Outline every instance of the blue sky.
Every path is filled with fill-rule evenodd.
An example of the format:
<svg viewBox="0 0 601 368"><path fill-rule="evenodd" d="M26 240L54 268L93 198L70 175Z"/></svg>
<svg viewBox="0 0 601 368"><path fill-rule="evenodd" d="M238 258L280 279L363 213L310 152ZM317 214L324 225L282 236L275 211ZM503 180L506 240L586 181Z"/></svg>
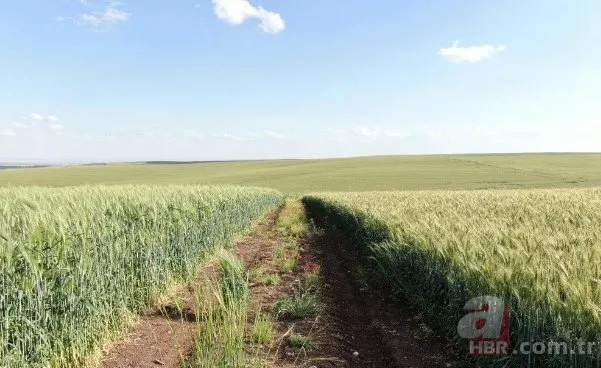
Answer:
<svg viewBox="0 0 601 368"><path fill-rule="evenodd" d="M230 0L120 0L8 0L3 2L0 17L0 161L23 160L71 161L180 160L328 157L376 154L544 151L601 151L601 1L411 1L389 0L366 1Z"/></svg>

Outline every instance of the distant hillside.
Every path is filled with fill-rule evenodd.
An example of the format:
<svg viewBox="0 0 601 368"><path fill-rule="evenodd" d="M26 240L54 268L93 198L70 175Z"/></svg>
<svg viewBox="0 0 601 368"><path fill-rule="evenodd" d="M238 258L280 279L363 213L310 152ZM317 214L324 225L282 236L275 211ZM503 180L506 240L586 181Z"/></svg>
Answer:
<svg viewBox="0 0 601 368"><path fill-rule="evenodd" d="M436 190L582 187L601 186L601 154L552 153L554 154L437 155L377 156L337 159L244 161L189 163L145 163L56 166L38 169L0 171L0 186L68 186L94 184L182 184L211 185L222 184L270 187L291 193L301 193L323 191L425 190L430 189Z"/></svg>
<svg viewBox="0 0 601 368"><path fill-rule="evenodd" d="M7 169L16 169L35 168L39 168L48 167L48 165L18 165L12 164L0 163L0 170Z"/></svg>

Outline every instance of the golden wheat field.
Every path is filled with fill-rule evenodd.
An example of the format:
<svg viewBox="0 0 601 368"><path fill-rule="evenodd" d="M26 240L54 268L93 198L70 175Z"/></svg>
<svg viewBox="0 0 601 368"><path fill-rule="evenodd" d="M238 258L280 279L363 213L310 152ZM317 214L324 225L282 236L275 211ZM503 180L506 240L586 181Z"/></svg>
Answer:
<svg viewBox="0 0 601 368"><path fill-rule="evenodd" d="M325 214L362 242L371 246L372 255L384 278L396 293L410 299L447 327L450 336L456 335L455 329L465 301L478 295L496 295L511 303L514 321L514 341L572 341L579 338L591 341L596 338L601 328L601 188L582 189L380 192L311 194L303 198L308 208ZM586 365L575 357L567 357L569 366Z"/></svg>

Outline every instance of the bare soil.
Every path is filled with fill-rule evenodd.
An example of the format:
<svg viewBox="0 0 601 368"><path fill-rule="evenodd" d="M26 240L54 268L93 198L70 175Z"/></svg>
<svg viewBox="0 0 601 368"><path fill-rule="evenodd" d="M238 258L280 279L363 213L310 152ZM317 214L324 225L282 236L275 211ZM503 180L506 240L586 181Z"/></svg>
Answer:
<svg viewBox="0 0 601 368"><path fill-rule="evenodd" d="M441 336L437 334L424 323L419 312L407 305L393 300L377 280L371 265L364 260L356 246L340 231L334 228L327 228L320 235L307 239L307 248L317 252L322 263L322 271L327 284L323 296L327 304L332 325L338 331L335 335L341 337L338 341L346 367L462 367L466 365L459 359L453 346ZM318 216L312 217L319 226L326 227L323 219ZM358 356L353 356L353 352L359 352Z"/></svg>
<svg viewBox="0 0 601 368"><path fill-rule="evenodd" d="M171 300L157 310L141 317L139 322L129 331L125 338L110 346L104 355L100 363L101 368L134 368L164 367L173 368L180 367L187 359L192 351L194 339L194 329L197 325L195 312L196 298L196 290L194 285L200 285L216 275L216 268L213 263L209 263L200 269L197 275L189 285L181 285L172 292Z"/></svg>
<svg viewBox="0 0 601 368"><path fill-rule="evenodd" d="M160 315L143 317L139 324L131 331L125 339L114 345L102 361L101 366L105 368L148 367L178 367L183 358L187 357L192 348L194 323L169 319Z"/></svg>
<svg viewBox="0 0 601 368"><path fill-rule="evenodd" d="M273 316L273 306L280 297L293 294L295 288L304 276L303 264L318 262L324 282L319 294L325 310L317 317L297 320L275 319L276 338L272 346L257 346L248 341L248 354L262 360L267 366L275 367L457 367L461 365L453 350L442 337L438 336L422 323L418 312L389 298L385 290L375 286L362 291L357 271L360 266L368 270L367 277L373 278L368 265L362 262L357 250L339 230L330 229L299 241L298 267L288 273L284 268L282 260L275 256L276 248L290 242L276 231L276 224L282 208L273 211L253 227L248 234L236 242L235 253L243 259L249 273L258 268L280 275L280 283L268 286L253 282L248 327L250 331L256 313L260 312ZM192 352L195 323L195 290L193 286L182 287L179 293L180 308L168 305L152 315L144 316L123 340L116 343L108 350L101 363L102 368L143 367L179 367ZM288 338L292 332L312 336L313 344L310 349L291 348L288 343ZM214 265L208 265L201 269L195 283L215 274ZM323 225L322 219L316 218L317 223Z"/></svg>

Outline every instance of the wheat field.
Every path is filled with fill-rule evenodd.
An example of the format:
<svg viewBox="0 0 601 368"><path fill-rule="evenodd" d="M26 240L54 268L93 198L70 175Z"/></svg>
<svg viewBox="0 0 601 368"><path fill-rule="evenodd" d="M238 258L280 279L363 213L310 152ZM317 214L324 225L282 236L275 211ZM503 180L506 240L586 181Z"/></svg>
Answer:
<svg viewBox="0 0 601 368"><path fill-rule="evenodd" d="M517 154L412 155L398 156L379 156L310 160L280 160L180 163L144 163L70 166L0 170L0 187L35 186L47 186L54 187L101 184L106 185L147 184L182 184L209 185L224 184L272 188L288 193L303 194L311 192L338 191L426 190L450 190L583 187L601 186L601 153L552 153L546 154L524 153Z"/></svg>
<svg viewBox="0 0 601 368"><path fill-rule="evenodd" d="M574 189L384 192L310 194L303 198L309 210L327 215L328 219L371 248L371 253L383 278L396 294L409 299L447 330L449 337L457 339L456 323L465 312L461 309L467 300L480 295L495 295L503 298L512 308L512 342L535 341L598 341L601 320L601 188ZM517 366L557 363L569 366L589 366L593 364L586 358L575 356L532 358L517 362Z"/></svg>
<svg viewBox="0 0 601 368"><path fill-rule="evenodd" d="M132 317L152 306L156 299L173 284L190 278L209 251L231 242L236 235L247 229L255 219L280 202L282 197L279 192L268 189L224 187L166 186L99 186L57 189L33 188L0 189L0 313L0 367L65 367L82 366L89 355L103 343L119 334Z"/></svg>

